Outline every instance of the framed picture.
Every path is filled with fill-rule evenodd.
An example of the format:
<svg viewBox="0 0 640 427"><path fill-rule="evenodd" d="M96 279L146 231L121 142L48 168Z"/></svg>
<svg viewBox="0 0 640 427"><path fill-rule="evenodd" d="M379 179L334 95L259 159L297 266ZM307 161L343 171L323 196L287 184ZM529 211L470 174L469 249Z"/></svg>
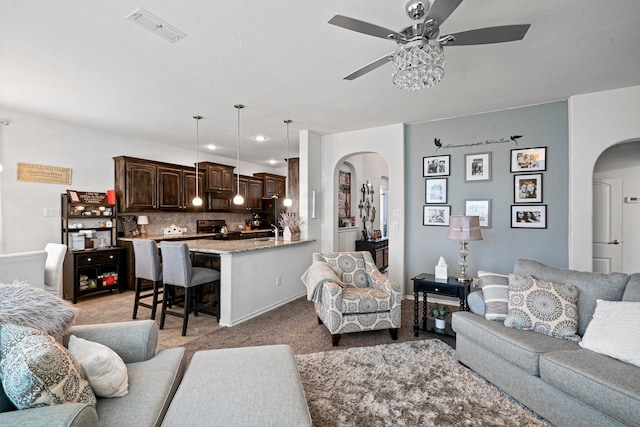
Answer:
<svg viewBox="0 0 640 427"><path fill-rule="evenodd" d="M425 203L430 204L442 204L447 203L447 178L435 178L433 179L425 179Z"/></svg>
<svg viewBox="0 0 640 427"><path fill-rule="evenodd" d="M479 216L480 227L485 228L491 228L491 199L479 199L477 200L465 200L465 215L470 216Z"/></svg>
<svg viewBox="0 0 640 427"><path fill-rule="evenodd" d="M542 185L542 174L526 174L524 175L514 175L514 203L538 203L542 202L542 194L543 190Z"/></svg>
<svg viewBox="0 0 640 427"><path fill-rule="evenodd" d="M543 229L547 227L547 205L511 205L511 228L536 228Z"/></svg>
<svg viewBox="0 0 640 427"><path fill-rule="evenodd" d="M511 149L511 172L523 172L546 171L546 147L538 147L540 148L516 149Z"/></svg>
<svg viewBox="0 0 640 427"><path fill-rule="evenodd" d="M442 176L446 176L450 175L450 155L444 155L440 156L423 157L423 177Z"/></svg>
<svg viewBox="0 0 640 427"><path fill-rule="evenodd" d="M488 153L483 153L469 154L465 155L465 182L486 181L491 181L491 153L487 152Z"/></svg>
<svg viewBox="0 0 640 427"><path fill-rule="evenodd" d="M449 226L449 223L451 208L450 206L424 206L423 217L423 225L438 226Z"/></svg>
<svg viewBox="0 0 640 427"><path fill-rule="evenodd" d="M81 201L77 191L71 190L67 190L67 193L70 199L71 203L78 203Z"/></svg>

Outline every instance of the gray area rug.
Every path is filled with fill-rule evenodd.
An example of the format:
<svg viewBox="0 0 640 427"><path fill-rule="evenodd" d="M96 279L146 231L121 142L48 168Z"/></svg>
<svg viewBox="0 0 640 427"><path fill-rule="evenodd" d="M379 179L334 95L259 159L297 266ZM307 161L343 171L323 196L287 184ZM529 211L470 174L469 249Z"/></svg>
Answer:
<svg viewBox="0 0 640 427"><path fill-rule="evenodd" d="M455 360L455 351L438 339L425 340L295 355L314 425L320 427L339 426L549 426L544 421Z"/></svg>

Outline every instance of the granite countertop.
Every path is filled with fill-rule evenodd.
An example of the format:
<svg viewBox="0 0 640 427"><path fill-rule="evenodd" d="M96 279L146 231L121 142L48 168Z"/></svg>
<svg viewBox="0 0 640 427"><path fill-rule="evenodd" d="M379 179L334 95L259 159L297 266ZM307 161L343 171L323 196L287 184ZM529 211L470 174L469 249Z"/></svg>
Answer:
<svg viewBox="0 0 640 427"><path fill-rule="evenodd" d="M255 239L229 240L209 240L201 239L184 241L189 247L191 251L215 254L229 254L268 249L278 248L307 243L315 241L315 239L303 239L296 241L286 242L281 238L276 241L272 238L259 238Z"/></svg>
<svg viewBox="0 0 640 427"><path fill-rule="evenodd" d="M149 234L144 237L140 236L136 237L118 237L117 240L126 241L130 242L137 239L143 239L160 241L165 240L175 240L196 239L200 239L208 237L212 237L218 235L218 233L184 233L182 234L165 235L163 234L153 235Z"/></svg>

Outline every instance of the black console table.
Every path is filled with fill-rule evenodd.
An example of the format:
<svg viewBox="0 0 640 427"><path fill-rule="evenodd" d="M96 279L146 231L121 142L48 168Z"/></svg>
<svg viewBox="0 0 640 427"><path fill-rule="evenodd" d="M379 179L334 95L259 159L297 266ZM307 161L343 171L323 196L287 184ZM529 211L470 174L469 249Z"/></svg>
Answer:
<svg viewBox="0 0 640 427"><path fill-rule="evenodd" d="M356 247L356 251L369 251L371 254L376 265L381 272L387 269L388 265L388 255L389 251L388 244L388 238L384 238L376 241L366 240L357 240L355 243Z"/></svg>
<svg viewBox="0 0 640 427"><path fill-rule="evenodd" d="M466 311L467 307L466 300L472 281L459 282L455 277L448 277L448 279L436 279L434 274L422 273L411 279L414 283L414 336L418 336L419 329L441 333L444 333L451 336L455 336L455 332L451 328L449 323L444 331L436 328L433 320L427 318L427 293L439 295L457 297L460 301L460 311ZM423 293L423 306L422 321L420 326L419 319L419 294Z"/></svg>

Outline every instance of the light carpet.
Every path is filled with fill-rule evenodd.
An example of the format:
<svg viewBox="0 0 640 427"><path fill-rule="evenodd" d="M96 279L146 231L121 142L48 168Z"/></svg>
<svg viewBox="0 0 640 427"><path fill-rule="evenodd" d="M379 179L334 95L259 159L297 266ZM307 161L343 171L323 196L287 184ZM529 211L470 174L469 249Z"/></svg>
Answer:
<svg viewBox="0 0 640 427"><path fill-rule="evenodd" d="M314 425L322 427L338 426L549 426L544 421L476 374L456 361L454 349L437 339L431 339L315 353L295 355Z"/></svg>

